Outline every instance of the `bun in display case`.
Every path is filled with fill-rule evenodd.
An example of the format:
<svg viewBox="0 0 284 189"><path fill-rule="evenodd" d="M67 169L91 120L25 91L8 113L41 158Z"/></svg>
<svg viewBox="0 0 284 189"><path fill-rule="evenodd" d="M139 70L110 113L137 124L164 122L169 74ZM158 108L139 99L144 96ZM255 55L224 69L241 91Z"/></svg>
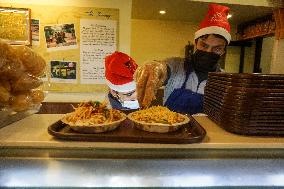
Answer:
<svg viewBox="0 0 284 189"><path fill-rule="evenodd" d="M1 114L0 121L0 128L6 125L23 118L30 114L35 113L40 109L41 103L44 99L44 92L39 88L43 82L39 77L43 74L45 70L46 64L45 60L38 54L28 47L24 46L12 46L0 40L0 110Z"/></svg>

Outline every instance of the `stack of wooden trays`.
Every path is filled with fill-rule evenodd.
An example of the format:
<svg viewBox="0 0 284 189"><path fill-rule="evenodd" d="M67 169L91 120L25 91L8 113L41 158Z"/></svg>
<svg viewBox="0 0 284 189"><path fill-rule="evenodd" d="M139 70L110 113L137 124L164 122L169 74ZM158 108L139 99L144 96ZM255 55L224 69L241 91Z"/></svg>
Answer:
<svg viewBox="0 0 284 189"><path fill-rule="evenodd" d="M243 74L221 73L209 73L208 81L205 88L204 101L204 113L206 113L210 119L226 130L234 133L248 135L284 135L284 75L272 74L267 75L263 74Z"/></svg>

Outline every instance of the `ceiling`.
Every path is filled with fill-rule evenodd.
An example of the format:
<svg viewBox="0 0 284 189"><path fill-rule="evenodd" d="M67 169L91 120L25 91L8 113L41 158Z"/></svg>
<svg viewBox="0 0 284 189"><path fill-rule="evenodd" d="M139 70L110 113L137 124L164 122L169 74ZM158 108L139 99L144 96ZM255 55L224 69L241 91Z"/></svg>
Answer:
<svg viewBox="0 0 284 189"><path fill-rule="evenodd" d="M184 21L191 22L200 22L203 18L207 11L209 3L203 2L199 2L187 0L132 0L132 19L160 20ZM270 14L272 14L273 8L271 7L260 7L248 5L226 4L230 9L230 13L232 16L229 20L231 24L236 25ZM158 13L160 9L166 10L166 14L162 15Z"/></svg>

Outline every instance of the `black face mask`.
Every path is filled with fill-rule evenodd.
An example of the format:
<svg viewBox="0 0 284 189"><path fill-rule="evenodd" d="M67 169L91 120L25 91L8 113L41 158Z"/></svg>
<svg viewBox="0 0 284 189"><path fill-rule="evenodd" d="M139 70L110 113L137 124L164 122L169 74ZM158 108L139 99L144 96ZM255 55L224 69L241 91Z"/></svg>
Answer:
<svg viewBox="0 0 284 189"><path fill-rule="evenodd" d="M217 64L220 57L220 55L218 55L212 52L208 52L199 50L196 50L192 58L193 62L193 66L196 72L206 73L211 72L212 72L216 71L217 67Z"/></svg>

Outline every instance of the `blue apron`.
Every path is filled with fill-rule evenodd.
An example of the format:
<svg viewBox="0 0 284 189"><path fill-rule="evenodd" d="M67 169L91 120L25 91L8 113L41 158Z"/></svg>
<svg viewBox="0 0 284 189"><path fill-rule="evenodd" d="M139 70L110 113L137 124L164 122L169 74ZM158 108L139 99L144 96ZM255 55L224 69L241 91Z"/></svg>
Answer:
<svg viewBox="0 0 284 189"><path fill-rule="evenodd" d="M166 106L171 110L176 112L190 114L190 115L203 112L203 95L192 91L188 89L185 88L189 75L189 73L186 73L186 77L184 82L181 88L175 89L174 90L170 95L165 103L165 107Z"/></svg>

